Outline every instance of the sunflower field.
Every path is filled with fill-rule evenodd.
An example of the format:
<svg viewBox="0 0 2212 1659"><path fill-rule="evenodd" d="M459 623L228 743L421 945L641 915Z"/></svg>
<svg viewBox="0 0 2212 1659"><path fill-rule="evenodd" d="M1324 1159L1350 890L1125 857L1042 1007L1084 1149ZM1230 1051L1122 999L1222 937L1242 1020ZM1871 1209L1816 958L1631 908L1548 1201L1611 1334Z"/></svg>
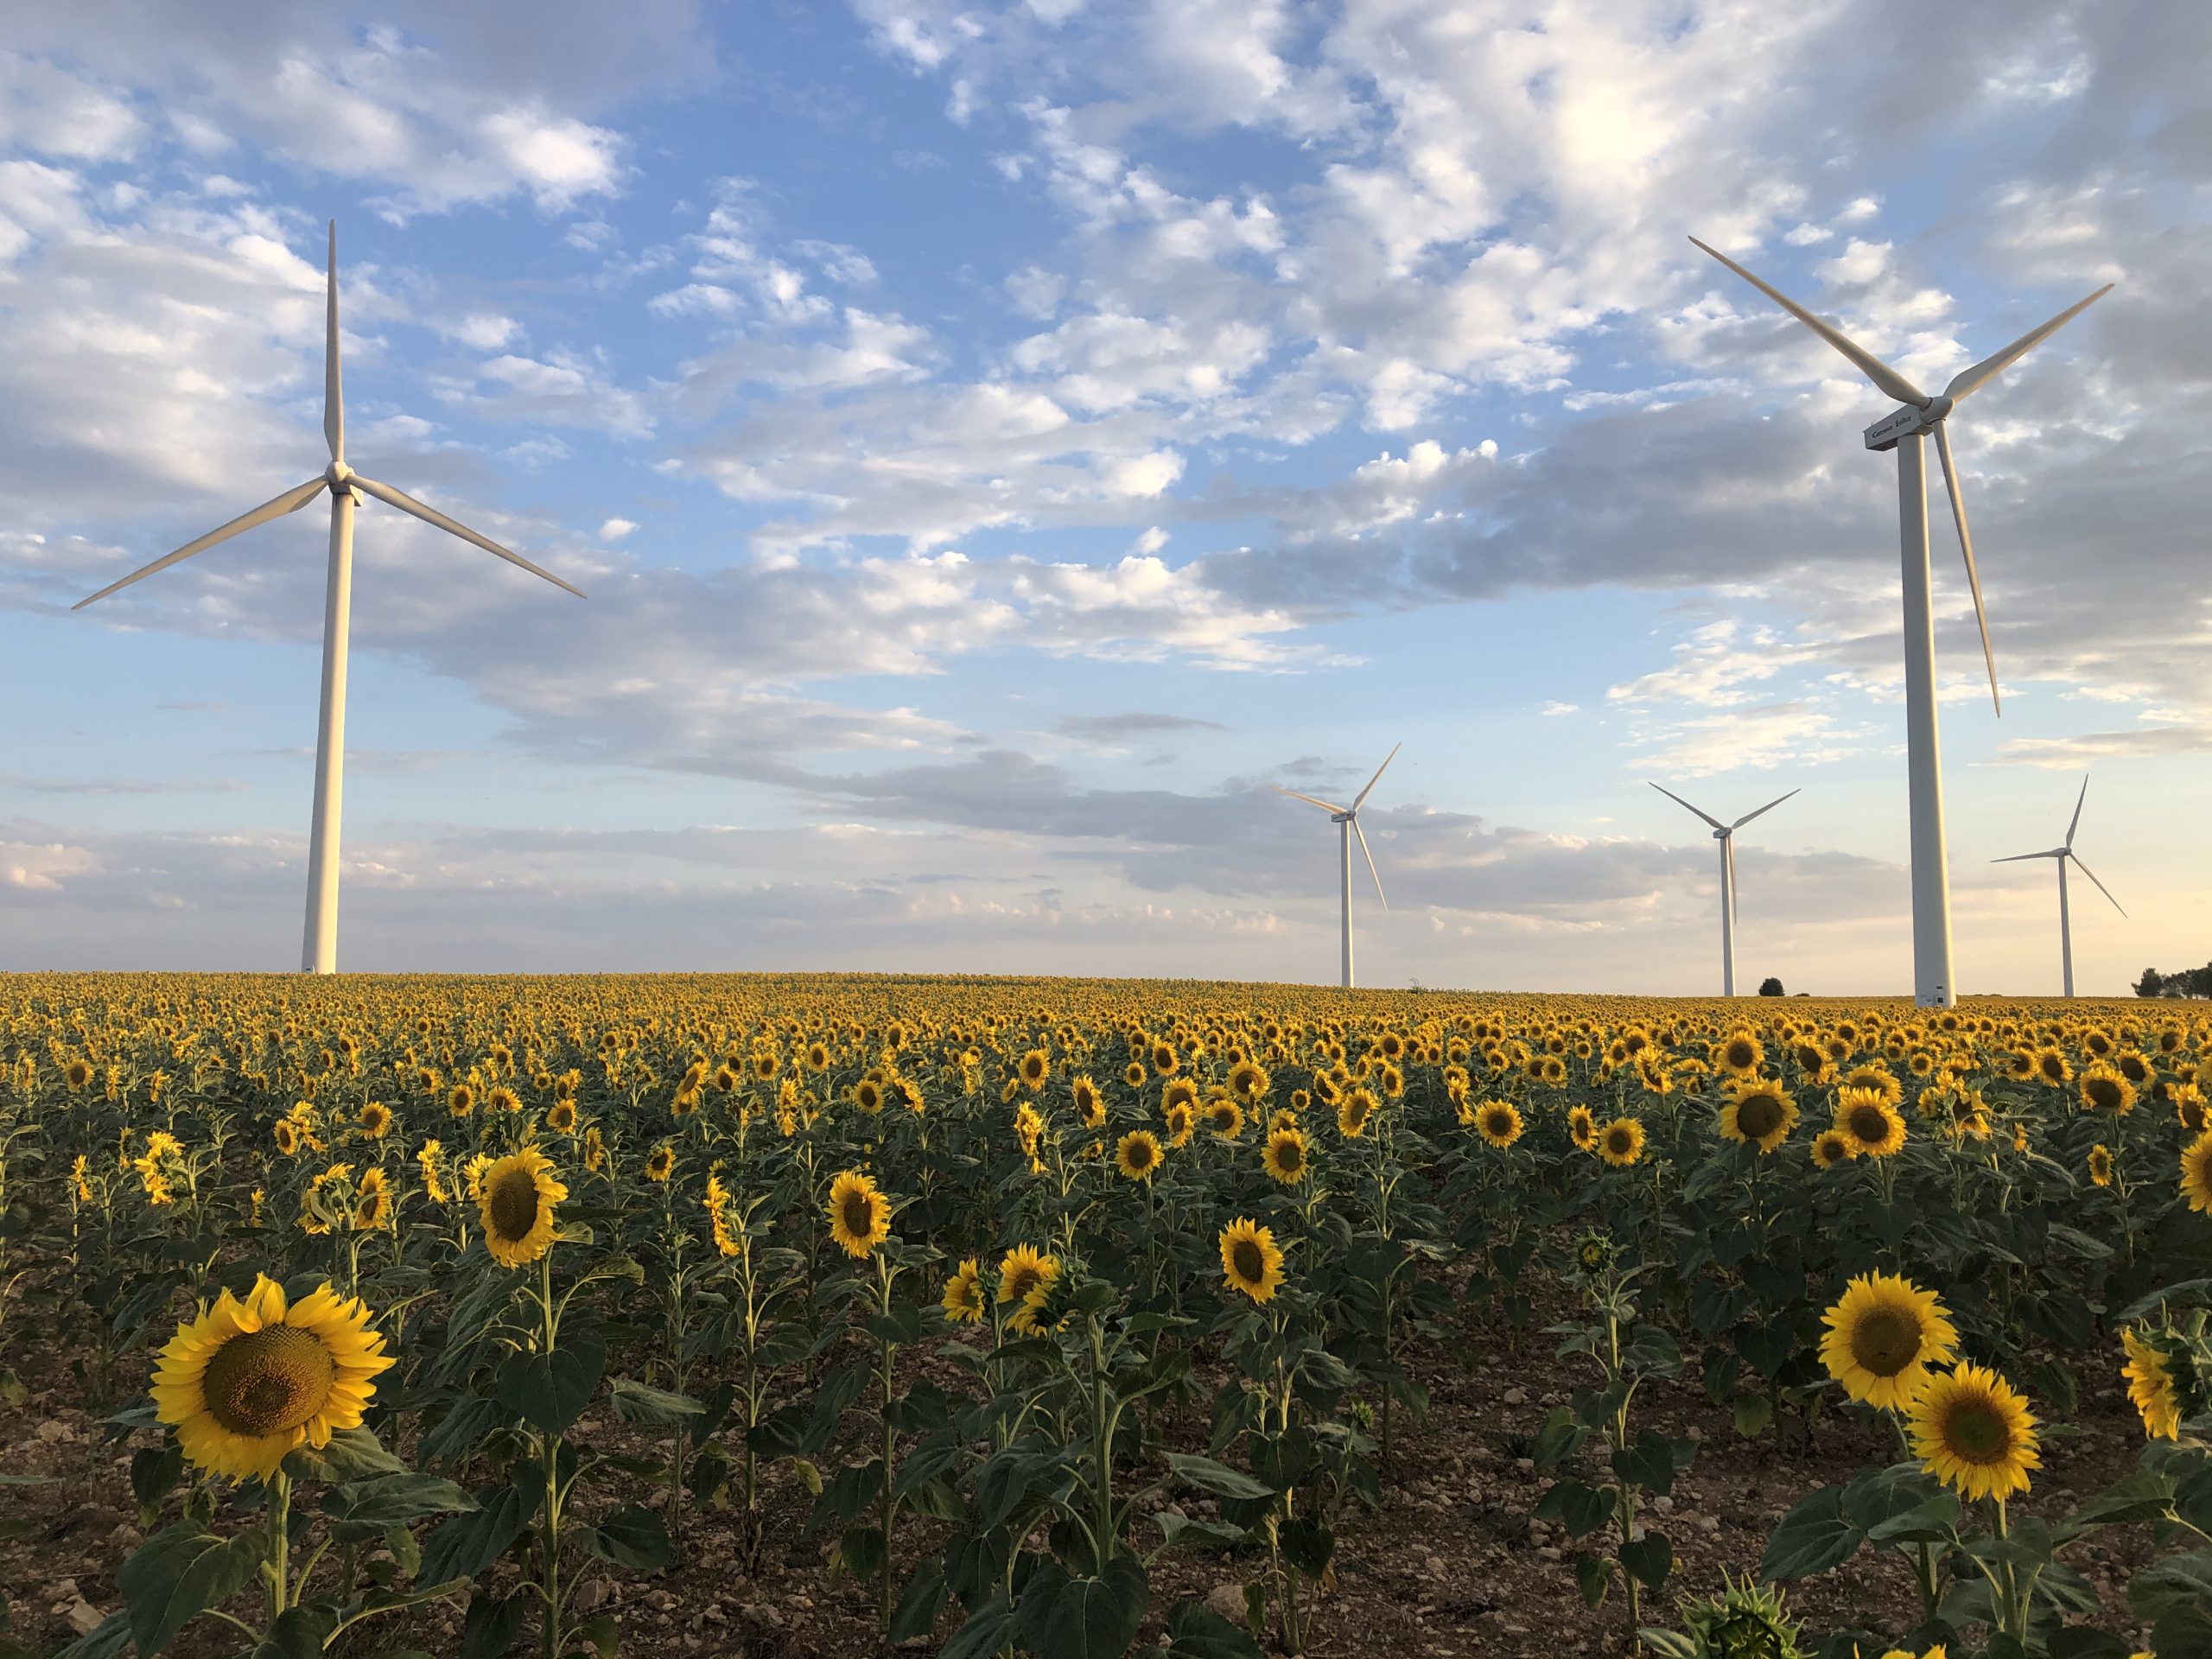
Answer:
<svg viewBox="0 0 2212 1659"><path fill-rule="evenodd" d="M1262 1653L2119 1659L2212 1654L2212 1129L2202 1083L2212 1020L2186 1003L1668 1001L1065 980L762 976L563 979L17 976L0 988L0 1656L787 1656L868 1652L1251 1659Z"/></svg>

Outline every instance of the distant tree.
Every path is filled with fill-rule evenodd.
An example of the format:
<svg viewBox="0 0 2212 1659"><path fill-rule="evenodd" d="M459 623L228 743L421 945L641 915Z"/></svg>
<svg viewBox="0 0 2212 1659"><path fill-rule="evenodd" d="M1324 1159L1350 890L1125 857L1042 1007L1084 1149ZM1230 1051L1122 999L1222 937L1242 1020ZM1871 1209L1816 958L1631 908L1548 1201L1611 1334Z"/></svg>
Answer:
<svg viewBox="0 0 2212 1659"><path fill-rule="evenodd" d="M1781 997L1786 995L1783 982L1777 976L1768 976L1760 984L1758 994L1763 997Z"/></svg>
<svg viewBox="0 0 2212 1659"><path fill-rule="evenodd" d="M2133 990L2139 998L2156 998L2164 995L2164 976L2154 968L2146 968L2142 976L2134 984Z"/></svg>
<svg viewBox="0 0 2212 1659"><path fill-rule="evenodd" d="M2147 969L2134 987L2137 995L2144 997L2184 998L2212 998L2212 963L2204 967L2166 974L2154 969Z"/></svg>

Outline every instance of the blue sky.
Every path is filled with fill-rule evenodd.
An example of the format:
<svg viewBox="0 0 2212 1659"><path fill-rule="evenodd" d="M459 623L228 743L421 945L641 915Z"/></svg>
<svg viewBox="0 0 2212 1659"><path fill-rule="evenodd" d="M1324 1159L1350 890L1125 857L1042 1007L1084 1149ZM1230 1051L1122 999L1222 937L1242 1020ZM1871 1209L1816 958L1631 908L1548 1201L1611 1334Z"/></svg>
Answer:
<svg viewBox="0 0 2212 1659"><path fill-rule="evenodd" d="M1333 835L1268 785L1350 792L1402 740L1366 818L1392 906L1357 900L1366 982L1688 992L1716 987L1714 855L1702 827L1645 786L1653 778L1728 817L1802 785L1742 846L1742 970L1821 992L1898 991L1909 978L1893 470L1857 436L1885 405L1845 364L1687 243L1694 232L1833 316L1923 383L1941 381L2106 281L2114 294L1977 398L1955 423L2007 705L1993 718L1948 515L1932 514L1960 979L1967 989L2054 990L2056 909L2045 869L1986 861L2055 842L2088 772L2081 850L2132 912L2076 902L2078 976L2095 992L2212 950L2206 430L2212 20L2172 5L1896 6L1707 4L858 0L854 5L162 6L121 0L15 10L0 43L0 967L289 967L297 957L321 608L322 509L254 531L79 614L76 599L319 469L321 227L339 220L351 460L554 568L592 595L579 602L372 503L359 518L340 962L356 969L883 968L1332 978Z"/></svg>

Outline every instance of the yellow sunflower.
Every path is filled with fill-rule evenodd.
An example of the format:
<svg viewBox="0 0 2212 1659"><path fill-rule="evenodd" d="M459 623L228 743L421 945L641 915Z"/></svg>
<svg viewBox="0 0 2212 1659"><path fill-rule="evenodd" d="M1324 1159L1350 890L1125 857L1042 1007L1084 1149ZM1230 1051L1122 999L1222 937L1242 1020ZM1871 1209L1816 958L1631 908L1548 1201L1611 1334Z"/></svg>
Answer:
<svg viewBox="0 0 2212 1659"><path fill-rule="evenodd" d="M1916 1394L1910 1408L1909 1430L1914 1452L1929 1471L1969 1500L1986 1497L2000 1500L2031 1485L2027 1471L2039 1466L2034 1418L2023 1396L1995 1370L1964 1361L1949 1372L1932 1375Z"/></svg>
<svg viewBox="0 0 2212 1659"><path fill-rule="evenodd" d="M1831 1169L1859 1155L1854 1143L1840 1130L1831 1128L1821 1132L1811 1143L1810 1154L1816 1166L1824 1170Z"/></svg>
<svg viewBox="0 0 2212 1659"><path fill-rule="evenodd" d="M1245 1125L1244 1111L1236 1100L1226 1095L1220 1095L1209 1101L1204 1109L1204 1116L1216 1137L1224 1141L1234 1141L1240 1137Z"/></svg>
<svg viewBox="0 0 2212 1659"><path fill-rule="evenodd" d="M2212 1128L2199 1134L2183 1150L2180 1157L2181 1190L2191 1211L2212 1213Z"/></svg>
<svg viewBox="0 0 2212 1659"><path fill-rule="evenodd" d="M983 1313L983 1302L979 1264L976 1258L969 1257L962 1261L957 1272L948 1281L942 1300L942 1306L947 1319L955 1323L980 1323Z"/></svg>
<svg viewBox="0 0 2212 1659"><path fill-rule="evenodd" d="M1955 1357L1959 1334L1937 1296L1901 1276L1877 1272L1852 1279L1841 1298L1823 1316L1827 1329L1820 1350L1824 1364L1851 1398L1884 1410L1905 1408L1934 1365L1947 1363Z"/></svg>
<svg viewBox="0 0 2212 1659"><path fill-rule="evenodd" d="M1722 1135L1733 1142L1755 1145L1762 1154L1773 1152L1787 1137L1800 1115L1792 1097L1772 1083L1738 1079L1729 1084L1719 1121Z"/></svg>
<svg viewBox="0 0 2212 1659"><path fill-rule="evenodd" d="M357 1230L374 1230L390 1225L393 1214L391 1190L387 1176L381 1167L372 1166L364 1173L355 1190L353 1224Z"/></svg>
<svg viewBox="0 0 2212 1659"><path fill-rule="evenodd" d="M1492 1147L1503 1149L1512 1146L1523 1133L1523 1121L1517 1109L1508 1101L1486 1102L1474 1109L1474 1122L1479 1135Z"/></svg>
<svg viewBox="0 0 2212 1659"><path fill-rule="evenodd" d="M1149 1131L1139 1130L1125 1135L1119 1142L1116 1156L1116 1168L1122 1175L1131 1180L1148 1180L1159 1168L1162 1157L1162 1147L1157 1137Z"/></svg>
<svg viewBox="0 0 2212 1659"><path fill-rule="evenodd" d="M1758 1039L1749 1032L1740 1030L1732 1033L1713 1050L1713 1064L1733 1076L1743 1078L1756 1077L1764 1058L1764 1049Z"/></svg>
<svg viewBox="0 0 2212 1659"><path fill-rule="evenodd" d="M1074 1078L1071 1086L1072 1101L1080 1119L1086 1127L1096 1128L1105 1122L1107 1113L1104 1099L1095 1081L1087 1075Z"/></svg>
<svg viewBox="0 0 2212 1659"><path fill-rule="evenodd" d="M359 1115L359 1125L363 1132L371 1138L382 1138L390 1132L393 1123L393 1115L389 1108L378 1103L371 1102L362 1106Z"/></svg>
<svg viewBox="0 0 2212 1659"><path fill-rule="evenodd" d="M2100 1187L2110 1186L2113 1179L2114 1165L2112 1153L2105 1144L2098 1143L2092 1147L2087 1157L2088 1172L2094 1185Z"/></svg>
<svg viewBox="0 0 2212 1659"><path fill-rule="evenodd" d="M1294 1185L1305 1180L1308 1169L1307 1144L1305 1135L1295 1127L1285 1126L1272 1129L1262 1150L1262 1170L1272 1179L1286 1185Z"/></svg>
<svg viewBox="0 0 2212 1659"><path fill-rule="evenodd" d="M676 1154L671 1144L664 1142L655 1147L648 1156L645 1172L648 1179L656 1183L666 1182L673 1173Z"/></svg>
<svg viewBox="0 0 2212 1659"><path fill-rule="evenodd" d="M1219 1245L1224 1275L1230 1287L1249 1295L1257 1304L1271 1300L1282 1281L1281 1264L1284 1259L1270 1230L1244 1217L1230 1223L1220 1233Z"/></svg>
<svg viewBox="0 0 2212 1659"><path fill-rule="evenodd" d="M1348 1138L1358 1138L1363 1135L1379 1106L1379 1101L1370 1090L1362 1085L1346 1091L1338 1103L1337 1119L1340 1132Z"/></svg>
<svg viewBox="0 0 2212 1659"><path fill-rule="evenodd" d="M2137 1101L2137 1087L2113 1066L2101 1061L2088 1067L2081 1076L2079 1095L2085 1110L2108 1113L2120 1117L2133 1111Z"/></svg>
<svg viewBox="0 0 2212 1659"><path fill-rule="evenodd" d="M999 1269L996 1300L1001 1306L1014 1304L1014 1311L1007 1321L1009 1328L1025 1336L1042 1330L1041 1312L1062 1271L1058 1260L1025 1244L1014 1247L1004 1255Z"/></svg>
<svg viewBox="0 0 2212 1659"><path fill-rule="evenodd" d="M368 1328L369 1311L359 1300L340 1298L327 1283L289 1306L281 1286L261 1274L243 1302L226 1289L214 1306L181 1326L162 1350L150 1387L158 1420L175 1427L183 1455L199 1467L234 1478L270 1478L289 1451L303 1443L326 1446L334 1432L357 1427L375 1390L373 1378L395 1363L383 1354L384 1337Z"/></svg>
<svg viewBox="0 0 2212 1659"><path fill-rule="evenodd" d="M1566 1122L1570 1139L1579 1149L1588 1151L1594 1147L1597 1136L1597 1126L1593 1113L1586 1104L1578 1103L1568 1109Z"/></svg>
<svg viewBox="0 0 2212 1659"><path fill-rule="evenodd" d="M864 1258L890 1237L891 1205L869 1176L861 1171L849 1170L837 1174L831 1185L827 1206L833 1240L852 1258Z"/></svg>
<svg viewBox="0 0 2212 1659"><path fill-rule="evenodd" d="M2124 1327L2121 1333L2126 1360L2123 1369L2130 1401L2140 1414L2146 1437L2177 1440L2182 1417L2171 1357L2162 1346L2139 1335L2134 1328Z"/></svg>
<svg viewBox="0 0 2212 1659"><path fill-rule="evenodd" d="M1617 1167L1628 1167L1640 1160L1646 1143L1646 1133L1640 1121L1633 1116L1621 1116L1609 1121L1598 1130L1594 1143L1595 1152L1607 1163Z"/></svg>
<svg viewBox="0 0 2212 1659"><path fill-rule="evenodd" d="M1851 1141L1854 1154L1879 1158L1892 1155L1903 1147L1906 1136L1904 1120L1895 1106L1877 1089L1847 1086L1840 1090L1834 1126Z"/></svg>
<svg viewBox="0 0 2212 1659"><path fill-rule="evenodd" d="M1048 1056L1043 1049L1032 1049L1023 1055L1019 1063L1019 1075L1022 1083L1033 1090L1040 1089L1049 1076L1050 1064Z"/></svg>
<svg viewBox="0 0 2212 1659"><path fill-rule="evenodd" d="M552 1173L553 1164L535 1148L527 1147L518 1153L486 1164L476 1179L480 1192L480 1213L487 1249L499 1264L513 1269L536 1261L549 1250L553 1241L555 1207L568 1196L568 1188Z"/></svg>
<svg viewBox="0 0 2212 1659"><path fill-rule="evenodd" d="M569 1134L574 1131L577 1120L575 1103L570 1099L561 1099L556 1101L547 1112L546 1120L548 1128L556 1133Z"/></svg>

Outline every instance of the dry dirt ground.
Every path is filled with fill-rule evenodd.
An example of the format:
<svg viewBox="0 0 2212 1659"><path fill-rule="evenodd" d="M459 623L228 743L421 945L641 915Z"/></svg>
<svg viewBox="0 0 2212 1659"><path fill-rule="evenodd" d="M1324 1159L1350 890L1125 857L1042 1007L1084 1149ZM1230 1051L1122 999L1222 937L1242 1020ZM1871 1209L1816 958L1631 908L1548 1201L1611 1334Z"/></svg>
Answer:
<svg viewBox="0 0 2212 1659"><path fill-rule="evenodd" d="M1529 1516L1548 1482L1515 1453L1551 1407L1588 1377L1550 1357L1550 1338L1534 1334L1511 1352L1503 1341L1473 1337L1464 1350L1414 1356L1433 1403L1425 1423L1403 1425L1379 1513L1354 1515L1339 1530L1338 1582L1321 1604L1306 1651L1314 1659L1603 1655L1625 1652L1625 1618L1618 1592L1595 1611L1583 1606L1571 1567L1574 1548ZM0 1407L0 1471L48 1484L0 1485L0 1570L16 1642L44 1656L117 1605L116 1569L140 1539L126 1446L109 1441L59 1354L25 1349L33 1333L15 1321L9 1360L28 1385L24 1402ZM682 1563L653 1577L613 1573L583 1586L584 1604L619 1622L622 1654L703 1659L785 1659L877 1652L873 1589L827 1573L831 1539L804 1534L810 1498L787 1476L771 1487L762 1567L743 1573L730 1511L686 1512ZM1757 1565L1768 1533L1798 1497L1895 1454L1889 1430L1841 1411L1824 1414L1811 1444L1778 1449L1775 1431L1745 1442L1693 1381L1649 1385L1637 1398L1635 1420L1703 1443L1656 1522L1674 1541L1679 1568L1645 1622L1667 1622L1676 1593L1705 1592ZM2024 1509L2055 1516L2133 1466L2141 1432L2112 1368L2084 1377L2080 1407L2044 1443L2044 1464ZM1850 1622L1892 1630L1911 1623L1915 1592L1901 1561L1866 1556L1790 1591L1791 1607L1815 1633ZM1223 1610L1259 1566L1179 1551L1155 1562L1149 1640L1176 1599L1211 1594ZM2104 1628L2133 1637L2123 1595L2128 1569L2152 1554L2148 1534L2138 1527L2102 1532L2068 1556L2102 1592ZM413 1646L443 1659L460 1652L460 1611L436 1605L383 1622L340 1645L352 1656ZM609 1413L585 1417L578 1437L605 1450L645 1451ZM1170 1437L1203 1451L1206 1391L1171 1421ZM190 1656L228 1651L212 1620L188 1632L171 1651ZM118 1367L118 1405L143 1386L145 1358ZM901 1536L902 1571L935 1529L913 1521ZM606 1502L652 1501L644 1487L619 1482ZM949 1614L931 1640L904 1650L925 1655L956 1628ZM950 1385L957 1373L920 1360ZM515 1651L536 1653L527 1630Z"/></svg>

